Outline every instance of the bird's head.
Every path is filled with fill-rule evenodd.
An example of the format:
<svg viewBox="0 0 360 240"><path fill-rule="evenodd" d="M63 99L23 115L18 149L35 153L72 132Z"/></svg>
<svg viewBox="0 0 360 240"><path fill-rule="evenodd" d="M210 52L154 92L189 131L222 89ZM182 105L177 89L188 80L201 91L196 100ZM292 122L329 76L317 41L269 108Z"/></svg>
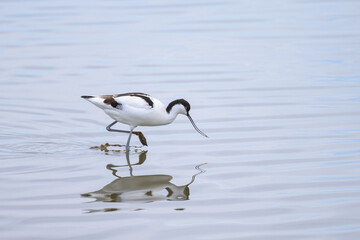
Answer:
<svg viewBox="0 0 360 240"><path fill-rule="evenodd" d="M178 114L188 115L191 108L189 103L186 100L182 99L179 99L172 101L167 107L166 109L167 113L174 112Z"/></svg>
<svg viewBox="0 0 360 240"><path fill-rule="evenodd" d="M190 103L183 99L178 99L176 100L175 100L170 103L169 104L166 109L167 113L169 113L173 111L178 114L182 114L187 116L195 129L198 132L202 135L206 137L208 137L208 136L198 129L198 128L195 124L190 115L189 112L191 108Z"/></svg>

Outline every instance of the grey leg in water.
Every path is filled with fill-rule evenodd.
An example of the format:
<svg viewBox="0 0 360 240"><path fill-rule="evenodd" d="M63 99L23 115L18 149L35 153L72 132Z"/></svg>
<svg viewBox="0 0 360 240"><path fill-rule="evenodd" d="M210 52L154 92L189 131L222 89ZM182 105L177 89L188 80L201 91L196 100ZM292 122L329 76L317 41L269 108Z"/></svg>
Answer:
<svg viewBox="0 0 360 240"><path fill-rule="evenodd" d="M143 145L147 146L147 141L145 137L142 132L137 131L133 131L133 135L134 134L138 136L140 141ZM113 132L130 133L130 131L120 130L110 128L118 122L116 121L115 121L108 126L106 128L107 131Z"/></svg>
<svg viewBox="0 0 360 240"><path fill-rule="evenodd" d="M133 134L133 129L131 129L130 132L127 142L126 147L126 152L129 152L129 146L131 138L132 132Z"/></svg>
<svg viewBox="0 0 360 240"><path fill-rule="evenodd" d="M130 162L129 153L130 152L126 151L126 155L127 165L117 165L109 164L105 167L109 170L112 171L112 175L113 175L118 178L121 178L121 176L117 175L117 171L116 167L121 167L128 166L129 168L130 176L134 176L133 175L132 171L133 173L132 164ZM140 160L139 161L140 163Z"/></svg>

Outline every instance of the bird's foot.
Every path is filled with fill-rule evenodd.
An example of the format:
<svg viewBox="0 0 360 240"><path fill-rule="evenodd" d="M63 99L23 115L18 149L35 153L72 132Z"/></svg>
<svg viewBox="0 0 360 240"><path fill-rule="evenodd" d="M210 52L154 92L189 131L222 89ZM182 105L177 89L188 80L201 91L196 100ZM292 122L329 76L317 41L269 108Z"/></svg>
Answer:
<svg viewBox="0 0 360 240"><path fill-rule="evenodd" d="M133 132L133 134L137 135L140 141L144 146L148 146L147 143L147 141L145 137L142 132Z"/></svg>

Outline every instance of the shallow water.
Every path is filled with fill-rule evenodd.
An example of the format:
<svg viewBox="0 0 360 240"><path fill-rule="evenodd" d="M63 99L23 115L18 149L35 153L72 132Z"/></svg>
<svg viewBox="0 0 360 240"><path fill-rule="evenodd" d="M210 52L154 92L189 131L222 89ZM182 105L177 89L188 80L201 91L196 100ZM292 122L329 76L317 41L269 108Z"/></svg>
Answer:
<svg viewBox="0 0 360 240"><path fill-rule="evenodd" d="M13 0L0 2L0 111L1 205L0 232L3 239L185 239L358 239L360 234L359 206L360 194L360 18L358 1L155 1L70 1ZM107 132L104 128L112 121L101 111L79 97L85 95L120 93L132 91L146 92L167 103L177 98L187 99L191 103L193 120L210 138L204 138L196 132L186 118L180 116L171 126L139 128L147 138L149 147L141 147L135 136L132 140L132 152L127 156L123 150L127 135ZM118 124L119 129L127 128Z"/></svg>

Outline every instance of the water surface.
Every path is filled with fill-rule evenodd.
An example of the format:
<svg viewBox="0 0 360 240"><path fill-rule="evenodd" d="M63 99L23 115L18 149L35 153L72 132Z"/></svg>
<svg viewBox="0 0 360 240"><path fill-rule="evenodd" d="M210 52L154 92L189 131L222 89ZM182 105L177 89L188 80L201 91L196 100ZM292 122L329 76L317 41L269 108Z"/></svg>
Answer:
<svg viewBox="0 0 360 240"><path fill-rule="evenodd" d="M0 2L0 113L0 138L1 236L5 239L185 239L358 239L360 232L359 216L360 184L360 64L360 4L356 1L155 1L69 1L13 0ZM146 92L167 103L179 97L191 102L191 114L197 124L210 138L204 138L193 129L187 118L181 116L170 126L139 128L146 136L149 146L144 148L136 138L132 139L132 152L127 156L123 150L127 135L107 132L105 128L112 121L101 111L79 97L83 95L112 94L133 91ZM128 130L119 124L116 128Z"/></svg>

